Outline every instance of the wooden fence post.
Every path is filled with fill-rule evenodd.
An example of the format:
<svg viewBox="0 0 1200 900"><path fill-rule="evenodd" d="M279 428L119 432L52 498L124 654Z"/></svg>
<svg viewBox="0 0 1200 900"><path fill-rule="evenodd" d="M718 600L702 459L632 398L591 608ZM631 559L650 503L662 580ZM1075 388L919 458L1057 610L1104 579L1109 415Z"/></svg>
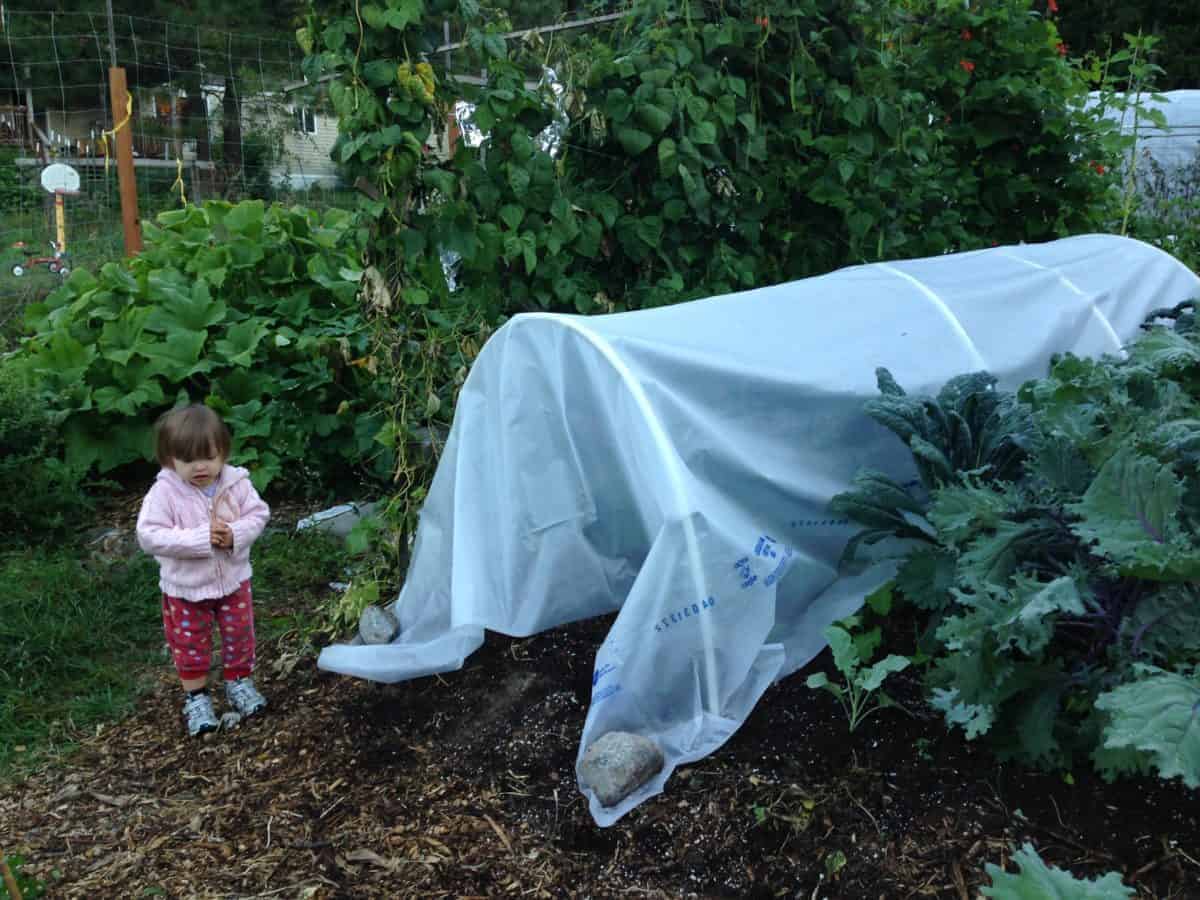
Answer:
<svg viewBox="0 0 1200 900"><path fill-rule="evenodd" d="M138 208L136 177L132 149L132 119L124 112L130 108L125 69L120 67L110 67L109 72L111 107L113 111L119 186L126 256L135 256L143 247Z"/></svg>

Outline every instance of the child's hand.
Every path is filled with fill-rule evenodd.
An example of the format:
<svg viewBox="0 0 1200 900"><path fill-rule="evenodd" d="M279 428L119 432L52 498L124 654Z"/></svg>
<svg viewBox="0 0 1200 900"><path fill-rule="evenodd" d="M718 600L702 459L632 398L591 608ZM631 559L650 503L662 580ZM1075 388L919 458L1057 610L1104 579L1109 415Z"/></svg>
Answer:
<svg viewBox="0 0 1200 900"><path fill-rule="evenodd" d="M220 520L216 520L211 527L211 542L212 546L222 549L233 549L234 536L231 528L229 524Z"/></svg>

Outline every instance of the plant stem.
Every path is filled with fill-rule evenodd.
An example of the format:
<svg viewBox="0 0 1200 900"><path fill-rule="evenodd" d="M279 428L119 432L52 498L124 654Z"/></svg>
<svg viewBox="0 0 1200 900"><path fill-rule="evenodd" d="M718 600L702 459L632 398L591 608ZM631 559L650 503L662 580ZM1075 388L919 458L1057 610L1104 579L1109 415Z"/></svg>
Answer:
<svg viewBox="0 0 1200 900"><path fill-rule="evenodd" d="M1138 56L1141 46L1140 40L1142 33L1140 28L1138 34L1139 41L1135 42L1132 59L1130 63L1129 70L1133 80L1129 87L1135 89L1133 133L1125 177L1122 221L1120 235L1125 237L1128 232L1128 223L1134 204L1134 197L1136 189L1136 155L1139 136L1140 110L1142 80L1136 71Z"/></svg>

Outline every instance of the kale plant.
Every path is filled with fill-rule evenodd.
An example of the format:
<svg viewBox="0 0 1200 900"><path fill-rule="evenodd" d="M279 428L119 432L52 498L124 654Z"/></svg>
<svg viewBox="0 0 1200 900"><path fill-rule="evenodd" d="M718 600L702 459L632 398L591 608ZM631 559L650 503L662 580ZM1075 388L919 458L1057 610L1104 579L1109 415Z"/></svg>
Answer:
<svg viewBox="0 0 1200 900"><path fill-rule="evenodd" d="M992 883L981 889L982 896L996 900L1045 900L1052 897L1061 900L1127 900L1134 895L1133 890L1123 885L1119 872L1110 872L1097 879L1084 880L1074 877L1071 873L1045 863L1032 845L1026 842L1012 857L1019 867L1019 874L1008 874L1000 867L987 863L985 870Z"/></svg>
<svg viewBox="0 0 1200 900"><path fill-rule="evenodd" d="M1048 767L1065 767L1086 754L1105 777L1150 771L1200 787L1200 425L1200 335L1192 303L1157 312L1123 359L1056 357L1046 378L1025 384L1016 395L997 393L989 376L973 375L953 380L936 399L908 399L885 371L880 373L881 396L866 409L909 445L928 496L920 498L875 473L865 473L832 506L865 526L846 549L852 558L860 544L900 537L908 542L894 588L926 624L924 649L932 658L925 677L931 704L970 738L985 737L1001 756Z"/></svg>
<svg viewBox="0 0 1200 900"><path fill-rule="evenodd" d="M844 561L851 561L860 543L873 544L889 536L933 543L937 535L925 516L930 492L957 479L959 473L969 473L982 480L1005 480L1018 471L1024 456L1022 445L1029 428L1026 412L1010 395L995 391L995 378L983 372L960 376L949 381L935 398L909 396L885 367L875 370L881 397L866 403L866 413L899 436L911 450L923 489L918 496L883 473L867 470L856 476L853 490L834 497L832 511L868 526L847 545Z"/></svg>

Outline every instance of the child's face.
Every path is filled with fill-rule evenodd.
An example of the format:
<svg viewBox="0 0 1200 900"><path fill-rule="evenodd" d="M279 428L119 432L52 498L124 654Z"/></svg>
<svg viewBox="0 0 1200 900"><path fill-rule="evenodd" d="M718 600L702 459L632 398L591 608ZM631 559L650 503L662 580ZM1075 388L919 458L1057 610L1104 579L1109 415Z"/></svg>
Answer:
<svg viewBox="0 0 1200 900"><path fill-rule="evenodd" d="M225 461L220 454L206 458L199 458L189 461L184 461L176 459L172 461L174 471L186 482L198 487L205 487L215 482L220 474Z"/></svg>

